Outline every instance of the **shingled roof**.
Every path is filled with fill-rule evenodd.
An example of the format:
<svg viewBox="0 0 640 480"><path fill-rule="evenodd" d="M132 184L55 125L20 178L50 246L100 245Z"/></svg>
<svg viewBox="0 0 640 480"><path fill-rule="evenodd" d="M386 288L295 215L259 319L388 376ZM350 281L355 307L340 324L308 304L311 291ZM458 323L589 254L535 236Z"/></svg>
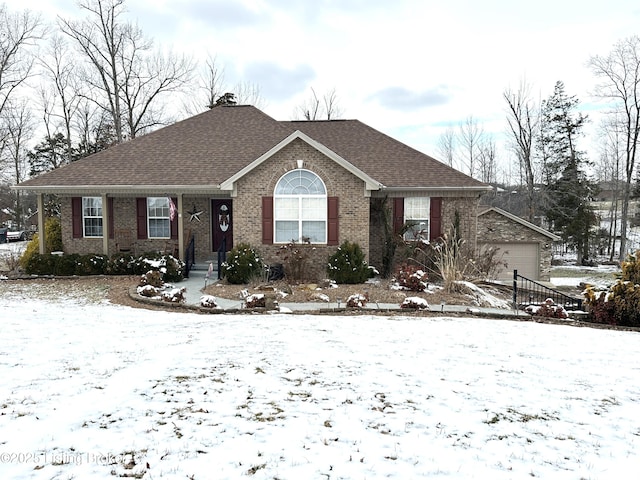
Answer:
<svg viewBox="0 0 640 480"><path fill-rule="evenodd" d="M356 120L312 121L277 121L253 106L220 106L93 155L21 183L19 188L36 191L152 189L159 186L167 190L209 190L214 189L298 131L317 141L386 188L484 188L483 184L404 144Z"/></svg>

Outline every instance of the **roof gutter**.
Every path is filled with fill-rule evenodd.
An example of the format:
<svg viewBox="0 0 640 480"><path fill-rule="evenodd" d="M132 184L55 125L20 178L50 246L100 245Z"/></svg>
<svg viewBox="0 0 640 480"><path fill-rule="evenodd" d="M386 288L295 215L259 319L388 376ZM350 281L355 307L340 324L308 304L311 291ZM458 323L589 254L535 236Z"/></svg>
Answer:
<svg viewBox="0 0 640 480"><path fill-rule="evenodd" d="M17 185L9 187L13 190L22 191L27 191L45 194L63 194L67 193L72 194L92 193L119 194L142 193L170 193L174 194L195 193L201 193L205 194L214 193L218 193L222 191L219 185L68 185L64 186L58 185L34 186Z"/></svg>
<svg viewBox="0 0 640 480"><path fill-rule="evenodd" d="M492 187L489 185L479 185L481 186L457 187L449 187L445 186L439 187L417 187L413 186L397 187L398 186L390 187L385 186L381 189L390 192L394 192L419 191L445 191L458 192L462 191L477 192L484 192L491 191Z"/></svg>

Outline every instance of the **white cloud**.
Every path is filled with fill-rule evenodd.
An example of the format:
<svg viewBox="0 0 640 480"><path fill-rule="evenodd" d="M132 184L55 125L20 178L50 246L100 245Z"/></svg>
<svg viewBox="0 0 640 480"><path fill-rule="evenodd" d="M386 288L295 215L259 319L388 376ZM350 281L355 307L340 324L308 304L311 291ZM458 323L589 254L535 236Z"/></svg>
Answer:
<svg viewBox="0 0 640 480"><path fill-rule="evenodd" d="M575 95L593 111L591 93L596 82L586 65L591 54L606 54L617 40L637 33L640 7L630 0L616 0L605 3L594 0L543 0L532 2L453 0L445 3L433 0L367 1L363 0L302 2L291 0L246 0L242 1L202 0L128 0L126 4L132 18L137 19L144 32L161 44L204 58L206 51L217 56L227 72L229 85L248 81L259 85L268 106L267 113L278 119L287 119L313 87L318 93L336 89L346 118L357 118L387 133L399 133L399 139L432 155L444 125L458 123L471 115L485 123L485 130L500 136L505 128L503 91L526 78L541 99L551 95L556 80L563 80L569 94ZM67 16L76 9L74 0L30 0L30 8L54 19L56 13ZM23 9L23 0L7 0L9 8ZM403 132L415 132L405 137Z"/></svg>

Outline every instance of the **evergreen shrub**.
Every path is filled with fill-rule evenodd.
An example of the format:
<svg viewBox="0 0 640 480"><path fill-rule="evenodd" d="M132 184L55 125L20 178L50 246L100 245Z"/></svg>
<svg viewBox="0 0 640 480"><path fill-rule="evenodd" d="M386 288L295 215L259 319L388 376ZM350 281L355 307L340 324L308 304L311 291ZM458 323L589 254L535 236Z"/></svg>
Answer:
<svg viewBox="0 0 640 480"><path fill-rule="evenodd" d="M33 253L26 257L23 268L27 274L36 275L71 276L102 275L141 275L151 270L161 272L163 280L170 282L178 282L182 280L184 275L184 262L170 255L165 255L151 252L140 256L134 256L127 254L117 254L110 257L98 254L78 255L79 254L58 255Z"/></svg>
<svg viewBox="0 0 640 480"><path fill-rule="evenodd" d="M45 253L49 253L55 251L62 251L63 247L60 220L56 217L48 217L45 222ZM26 272L28 264L32 264L31 259L33 255L39 254L39 233L35 233L32 238L28 243L20 259L20 265Z"/></svg>
<svg viewBox="0 0 640 480"><path fill-rule="evenodd" d="M264 266L262 261L256 250L246 243L240 243L230 251L227 257L227 261L222 264L222 269L224 277L230 284L244 284L248 283L253 279L261 276L264 270Z"/></svg>
<svg viewBox="0 0 640 480"><path fill-rule="evenodd" d="M357 284L365 282L370 276L371 272L365 258L364 252L358 244L345 241L340 246L334 254L329 257L328 266L327 270L329 278L339 284Z"/></svg>

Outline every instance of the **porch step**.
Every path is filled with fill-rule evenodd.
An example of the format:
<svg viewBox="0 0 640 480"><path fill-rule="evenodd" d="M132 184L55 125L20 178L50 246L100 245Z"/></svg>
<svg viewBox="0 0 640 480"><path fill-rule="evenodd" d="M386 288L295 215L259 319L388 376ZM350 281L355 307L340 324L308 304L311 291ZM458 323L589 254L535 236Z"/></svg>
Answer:
<svg viewBox="0 0 640 480"><path fill-rule="evenodd" d="M201 262L199 263L195 263L191 266L191 270L206 271L207 271L209 267L209 262L205 263ZM212 262L214 271L217 271L217 260L216 262Z"/></svg>

